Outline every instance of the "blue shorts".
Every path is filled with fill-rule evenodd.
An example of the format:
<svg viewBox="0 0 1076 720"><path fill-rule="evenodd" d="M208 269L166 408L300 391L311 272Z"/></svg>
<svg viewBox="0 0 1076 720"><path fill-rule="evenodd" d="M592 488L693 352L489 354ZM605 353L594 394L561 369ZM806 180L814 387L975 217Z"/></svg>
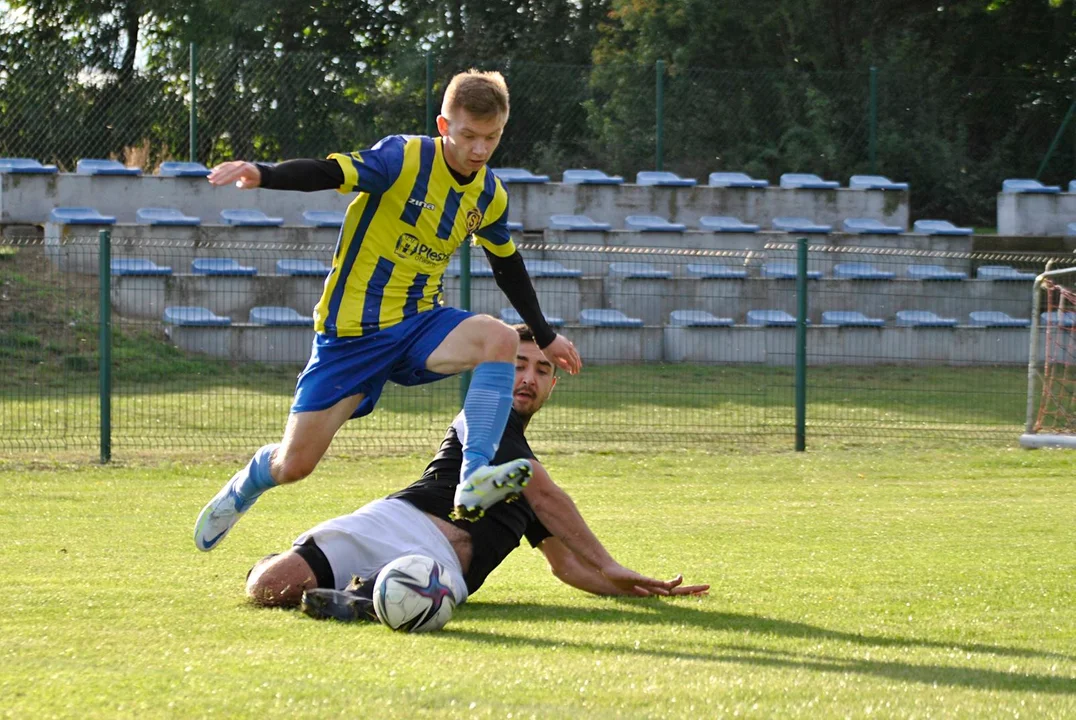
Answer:
<svg viewBox="0 0 1076 720"><path fill-rule="evenodd" d="M308 365L299 376L291 412L296 413L324 410L351 396L362 393L364 398L351 417L356 418L368 415L374 408L387 380L406 386L430 383L449 376L426 370L426 360L452 330L474 313L450 307L440 307L410 317L397 324L369 335L339 338L316 333Z"/></svg>

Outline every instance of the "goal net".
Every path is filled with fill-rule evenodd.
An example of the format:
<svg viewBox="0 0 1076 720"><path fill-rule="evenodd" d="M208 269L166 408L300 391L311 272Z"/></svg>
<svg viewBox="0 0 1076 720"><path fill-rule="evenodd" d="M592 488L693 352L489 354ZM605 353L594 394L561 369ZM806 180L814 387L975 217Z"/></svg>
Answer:
<svg viewBox="0 0 1076 720"><path fill-rule="evenodd" d="M1059 447L1076 448L1076 268L1046 272L1036 284L1030 344L1027 428L1020 441L1026 448Z"/></svg>

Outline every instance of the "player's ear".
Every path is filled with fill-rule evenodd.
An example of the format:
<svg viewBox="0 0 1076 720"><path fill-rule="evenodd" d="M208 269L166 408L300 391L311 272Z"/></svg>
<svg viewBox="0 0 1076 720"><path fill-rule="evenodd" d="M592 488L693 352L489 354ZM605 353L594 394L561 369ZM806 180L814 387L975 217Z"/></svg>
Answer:
<svg viewBox="0 0 1076 720"><path fill-rule="evenodd" d="M436 119L436 121L438 132L441 136L447 136L449 133L449 122L447 118L443 115L439 114Z"/></svg>

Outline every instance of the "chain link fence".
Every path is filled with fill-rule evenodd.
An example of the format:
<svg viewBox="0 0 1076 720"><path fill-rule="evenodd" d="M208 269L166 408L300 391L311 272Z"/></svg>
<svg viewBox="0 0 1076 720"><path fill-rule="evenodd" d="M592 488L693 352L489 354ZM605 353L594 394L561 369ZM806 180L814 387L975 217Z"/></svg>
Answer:
<svg viewBox="0 0 1076 720"><path fill-rule="evenodd" d="M962 224L993 227L993 199L1006 177L1035 177L1064 185L1076 176L1076 124L1059 135L1074 95L1072 83L914 74L885 68L855 72L816 72L716 70L676 66L609 65L579 66L476 60L447 65L435 57L412 56L397 60L391 68L371 67L363 57L196 47L191 55L153 56L128 77L86 72L67 46L42 44L32 49L32 58L0 69L0 156L34 158L71 171L79 158L113 157L151 173L165 159L194 159L209 165L232 158L274 161L360 148L392 133L431 133L445 83L454 73L471 66L504 71L512 92L513 110L496 165L525 167L555 176L570 167L596 167L628 177L659 166L705 181L709 171L742 170L775 183L783 172L812 172L846 183L851 174L873 172L911 183L913 217L941 217Z"/></svg>
<svg viewBox="0 0 1076 720"><path fill-rule="evenodd" d="M244 452L282 433L296 378L308 355L312 333L308 319L323 279L313 270L297 273L281 260L330 262L331 243L272 243L273 229L251 229L261 240L223 243L183 234L146 238L144 227L114 227L111 274L99 276L99 237L75 232L39 239L5 239L0 251L0 451L64 450L92 453L100 441L99 290L107 280L111 312L111 434L113 453L204 451ZM732 250L697 250L682 238L659 247L626 237L624 245L561 242L551 236L522 245L544 311L579 348L587 367L579 377L563 377L533 433L544 447L572 450L670 447L791 449L795 430L795 385L796 245L769 242ZM985 268L1004 265L1016 272L1039 273L1051 259L1073 265L1072 255L976 254L821 244L812 244L808 257L807 442L972 441L1014 443L1024 421L1031 283L1025 277L993 281ZM429 450L460 406L460 384L454 379L416 388L389 387L373 416L347 424L333 444L334 452L404 452ZM471 284L471 308L510 320L510 310L476 249ZM195 260L233 258L239 268L229 276L196 273ZM444 277L444 300L461 303L458 264ZM300 319L292 325L264 320L264 306L285 307ZM125 269L124 260L152 261L158 269ZM206 311L192 320L175 310L192 306Z"/></svg>

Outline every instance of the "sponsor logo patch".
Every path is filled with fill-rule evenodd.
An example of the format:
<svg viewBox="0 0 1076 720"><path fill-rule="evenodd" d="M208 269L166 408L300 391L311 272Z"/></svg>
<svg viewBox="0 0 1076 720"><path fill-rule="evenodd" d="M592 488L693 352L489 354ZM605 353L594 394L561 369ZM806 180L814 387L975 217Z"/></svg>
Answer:
<svg viewBox="0 0 1076 720"><path fill-rule="evenodd" d="M445 264L450 257L450 253L441 252L423 243L419 238L411 234L404 233L396 240L395 253L398 257L405 259L415 259L424 265L435 266Z"/></svg>

